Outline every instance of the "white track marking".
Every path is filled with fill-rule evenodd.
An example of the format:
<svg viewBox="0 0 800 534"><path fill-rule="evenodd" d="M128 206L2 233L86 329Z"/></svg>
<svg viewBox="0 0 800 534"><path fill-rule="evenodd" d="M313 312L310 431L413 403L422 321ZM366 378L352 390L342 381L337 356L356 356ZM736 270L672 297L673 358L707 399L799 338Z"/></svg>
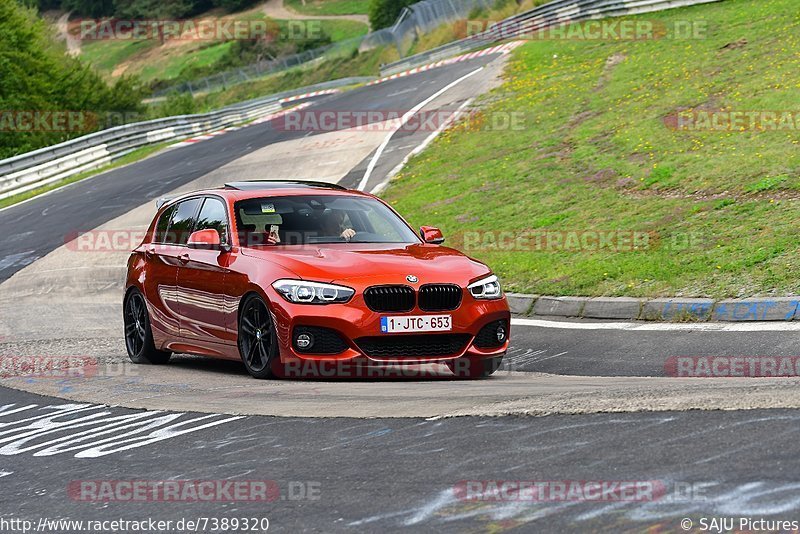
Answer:
<svg viewBox="0 0 800 534"><path fill-rule="evenodd" d="M425 106L452 88L484 69L484 67L480 67L456 80L437 92L427 99L420 103L403 115L398 128L390 132L379 147L375 155L370 162L364 176L358 186L358 190L364 191L366 187L378 161L391 140L397 131L408 123L411 118Z"/></svg>
<svg viewBox="0 0 800 534"><path fill-rule="evenodd" d="M770 331L800 331L800 322L757 322L735 323L643 323L621 322L596 323L584 322L574 322L517 318L512 318L512 325L556 329L579 330L620 330L643 331L693 331L716 332L747 332Z"/></svg>
<svg viewBox="0 0 800 534"><path fill-rule="evenodd" d="M393 93L387 95L387 98L398 96L412 92L414 92L418 90L417 88L411 88L404 90Z"/></svg>
<svg viewBox="0 0 800 534"><path fill-rule="evenodd" d="M427 71L439 67L493 54L508 54L517 47L525 43L523 40L519 40L496 46L476 52L465 54L431 63L381 78L367 84L367 86L375 85ZM423 84L432 83L431 81L424 81Z"/></svg>
<svg viewBox="0 0 800 534"><path fill-rule="evenodd" d="M342 91L339 89L331 89L325 90L312 92L285 98L278 100L281 104L318 96L328 95L340 93Z"/></svg>
<svg viewBox="0 0 800 534"><path fill-rule="evenodd" d="M85 404L66 404L45 406L31 405L16 407L13 403L0 407L0 457L33 452L33 456L49 456L65 453L75 453L76 458L95 458L136 448L242 419L242 416L225 416L221 414L198 415L192 419L189 413L177 412L151 411L128 413L118 413L108 406ZM9 420L8 416L17 413L23 413L23 417Z"/></svg>
<svg viewBox="0 0 800 534"><path fill-rule="evenodd" d="M472 103L474 99L468 99L457 109L455 113L446 120L418 146L407 155L386 177L381 183L371 190L371 194L378 195L384 190L389 183L405 166L412 157L422 152L448 127L457 119L462 110Z"/></svg>

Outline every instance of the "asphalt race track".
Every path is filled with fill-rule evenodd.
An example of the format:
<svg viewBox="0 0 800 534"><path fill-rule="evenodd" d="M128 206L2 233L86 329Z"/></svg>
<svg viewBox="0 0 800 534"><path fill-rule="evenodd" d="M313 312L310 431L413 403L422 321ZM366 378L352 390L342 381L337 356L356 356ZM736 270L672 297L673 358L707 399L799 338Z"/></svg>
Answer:
<svg viewBox="0 0 800 534"><path fill-rule="evenodd" d="M7 519L196 521L200 518L269 519L269 531L355 532L484 532L574 529L605 532L682 531L682 520L725 516L791 520L800 509L798 474L800 382L783 378L675 378L668 375L670 357L791 357L800 354L800 327L677 325L661 329L609 324L514 321L511 350L502 369L488 381L454 381L441 369L430 369L424 378L256 382L239 365L179 355L167 368L128 365L122 338L121 305L125 251L81 255L65 245L67 234L100 228L139 229L152 218L155 198L174 192L243 178L323 178L355 187L371 165L375 169L364 189L373 190L430 132L400 132L379 152L387 131L285 131L264 122L192 145L176 148L0 211L0 224L6 230L0 249L0 352L4 357L81 356L100 362L97 375L62 378L0 377L0 496ZM504 60L491 55L309 102L308 110L409 110L452 85L424 109L456 109L496 84ZM98 499L82 481L270 481L271 498L255 502L243 500ZM641 481L659 488L657 499L559 499L495 499L488 481ZM44 531L78 531L52 525ZM471 484L472 499L461 490Z"/></svg>
<svg viewBox="0 0 800 534"><path fill-rule="evenodd" d="M21 268L64 244L64 229L92 229L142 204L143 200L155 199L222 166L268 145L310 135L304 131L277 131L267 123L249 127L204 142L163 153L126 167L117 169L23 204L0 211L0 223L2 227L27 230L9 232L0 247L0 280L5 280ZM481 66L487 60L473 60L426 73L424 83L415 77L409 77L320 100L313 109L336 111L408 110L443 87ZM386 163L386 172L400 162ZM299 154L297 163L303 163L304 156Z"/></svg>
<svg viewBox="0 0 800 534"><path fill-rule="evenodd" d="M519 418L460 418L432 421L409 419L311 419L248 417L144 447L93 458L77 458L75 450L39 457L30 451L16 452L6 443L2 449L3 501L13 502L23 517L99 519L152 517L164 520L200 517L268 517L275 531L396 531L406 528L426 532L484 532L489 530L548 531L564 528L635 531L659 524L672 532L681 518L698 514L745 515L785 514L798 506L796 412L783 410L758 412L695 412ZM227 478L274 480L281 492L272 503L229 503L113 502L107 504L74 500L65 489L72 480L163 479L171 477L192 480ZM588 477L607 480L663 480L670 491L663 502L589 503L471 502L452 496L452 489L464 480L578 480ZM23 405L54 402L30 394L14 393L14 400ZM110 409L116 415L131 413L123 409ZM692 485L692 495L680 489Z"/></svg>

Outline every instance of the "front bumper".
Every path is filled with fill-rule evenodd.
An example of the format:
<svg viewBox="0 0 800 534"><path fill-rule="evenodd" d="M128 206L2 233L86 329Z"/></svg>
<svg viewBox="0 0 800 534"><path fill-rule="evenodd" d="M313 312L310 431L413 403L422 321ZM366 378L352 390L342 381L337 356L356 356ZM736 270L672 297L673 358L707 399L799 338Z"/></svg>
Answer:
<svg viewBox="0 0 800 534"><path fill-rule="evenodd" d="M505 298L492 301L475 300L467 292L457 310L438 312L425 312L417 308L405 313L375 312L369 309L359 292L348 304L314 305L289 303L270 287L269 293L277 331L282 364L289 365L307 362L328 362L372 365L379 364L421 364L453 360L464 357L476 359L501 357L508 349L508 331L511 315ZM381 316L452 315L452 330L445 334L462 335L467 341L463 348L451 354L429 356L420 354L383 357L369 356L356 340L367 338L404 336L409 334L381 334ZM346 346L345 350L336 354L301 353L294 345L293 338L295 329L301 327L313 327L329 329L338 333ZM485 325L501 320L506 322L507 335L505 342L496 347L484 348L475 345L475 338ZM413 334L419 337L430 334ZM429 335L443 334L438 332Z"/></svg>

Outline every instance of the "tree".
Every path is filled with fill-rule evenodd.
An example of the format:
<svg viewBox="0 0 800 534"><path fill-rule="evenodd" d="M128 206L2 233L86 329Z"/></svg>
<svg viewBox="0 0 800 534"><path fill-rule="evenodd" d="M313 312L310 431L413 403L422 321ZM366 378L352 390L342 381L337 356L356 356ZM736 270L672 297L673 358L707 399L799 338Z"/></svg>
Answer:
<svg viewBox="0 0 800 534"><path fill-rule="evenodd" d="M395 22L404 8L415 3L420 0L371 0L369 8L369 18L371 27L375 30L392 26Z"/></svg>
<svg viewBox="0 0 800 534"><path fill-rule="evenodd" d="M234 12L242 10L251 6L259 2L257 0L213 0L215 6L223 8L230 12Z"/></svg>
<svg viewBox="0 0 800 534"><path fill-rule="evenodd" d="M76 15L88 17L100 17L111 16L114 12L116 5L115 0L63 0L60 7L65 11L72 11Z"/></svg>
<svg viewBox="0 0 800 534"><path fill-rule="evenodd" d="M117 17L128 19L178 19L193 16L212 7L211 0L133 0L125 2L118 2L114 13Z"/></svg>
<svg viewBox="0 0 800 534"><path fill-rule="evenodd" d="M122 114L143 112L142 100L144 93L135 80L126 77L110 87L89 67L78 60L65 55L63 44L55 42L48 26L38 17L33 9L23 7L14 0L0 0L0 114L0 159L59 142L85 133L104 124L106 116L111 113ZM23 129L17 119L25 114L43 116L48 112L75 113L84 118L85 130L46 126Z"/></svg>

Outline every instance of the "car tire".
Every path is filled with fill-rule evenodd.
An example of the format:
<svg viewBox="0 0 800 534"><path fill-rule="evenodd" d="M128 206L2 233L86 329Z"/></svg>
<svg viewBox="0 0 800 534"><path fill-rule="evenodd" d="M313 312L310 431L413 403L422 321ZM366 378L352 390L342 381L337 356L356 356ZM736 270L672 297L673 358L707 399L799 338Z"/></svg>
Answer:
<svg viewBox="0 0 800 534"><path fill-rule="evenodd" d="M446 364L455 377L462 379L477 379L486 378L493 374L502 364L503 356L490 358L474 358L464 357L446 362Z"/></svg>
<svg viewBox="0 0 800 534"><path fill-rule="evenodd" d="M279 378L280 374L277 372L280 362L277 332L268 307L260 296L253 294L244 300L240 309L237 342L241 358L251 376L258 379Z"/></svg>
<svg viewBox="0 0 800 534"><path fill-rule="evenodd" d="M138 364L166 364L170 359L173 353L157 350L155 347L146 302L142 293L137 289L133 289L127 294L123 308L123 316L125 331L125 342L128 355L132 362Z"/></svg>

